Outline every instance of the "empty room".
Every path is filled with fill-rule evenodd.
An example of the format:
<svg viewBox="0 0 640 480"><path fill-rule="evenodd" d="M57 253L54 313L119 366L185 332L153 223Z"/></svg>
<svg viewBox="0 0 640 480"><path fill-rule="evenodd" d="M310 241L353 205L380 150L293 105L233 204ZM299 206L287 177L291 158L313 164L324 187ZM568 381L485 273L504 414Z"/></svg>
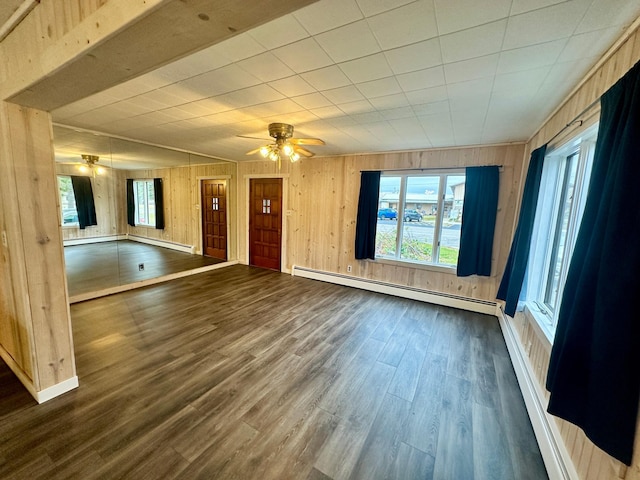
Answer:
<svg viewBox="0 0 640 480"><path fill-rule="evenodd" d="M0 465L1 479L485 479L640 480L638 419L640 339L634 295L639 290L640 191L634 184L640 169L640 0L292 0L241 2L219 0L4 0L0 6Z"/></svg>

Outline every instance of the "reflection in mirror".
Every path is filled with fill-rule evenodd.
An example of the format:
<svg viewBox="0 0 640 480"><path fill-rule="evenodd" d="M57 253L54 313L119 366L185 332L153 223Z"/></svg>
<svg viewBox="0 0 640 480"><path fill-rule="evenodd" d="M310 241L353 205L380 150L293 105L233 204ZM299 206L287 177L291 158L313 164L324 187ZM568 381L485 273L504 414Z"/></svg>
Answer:
<svg viewBox="0 0 640 480"><path fill-rule="evenodd" d="M69 293L72 302L120 291L122 286L144 286L152 279L168 279L185 271L199 271L222 266L226 260L236 263L235 230L231 224L234 220L235 204L228 194L236 188L236 164L218 159L144 144L62 126L54 124L54 144L60 196L60 210ZM202 196L204 192L210 184L216 185L214 195ZM86 221L87 211L93 212L94 219ZM219 208L212 214L210 204ZM206 248L213 243L218 249Z"/></svg>

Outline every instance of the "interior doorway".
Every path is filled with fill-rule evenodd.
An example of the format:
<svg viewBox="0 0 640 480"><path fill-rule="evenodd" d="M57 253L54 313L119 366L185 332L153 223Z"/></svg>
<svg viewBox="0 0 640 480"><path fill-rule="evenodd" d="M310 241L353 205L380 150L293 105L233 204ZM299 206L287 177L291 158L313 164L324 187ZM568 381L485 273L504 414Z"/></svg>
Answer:
<svg viewBox="0 0 640 480"><path fill-rule="evenodd" d="M249 225L249 265L281 271L282 233L282 178L255 178L250 180Z"/></svg>
<svg viewBox="0 0 640 480"><path fill-rule="evenodd" d="M227 190L225 180L203 180L201 182L202 227L203 255L223 260L227 260Z"/></svg>

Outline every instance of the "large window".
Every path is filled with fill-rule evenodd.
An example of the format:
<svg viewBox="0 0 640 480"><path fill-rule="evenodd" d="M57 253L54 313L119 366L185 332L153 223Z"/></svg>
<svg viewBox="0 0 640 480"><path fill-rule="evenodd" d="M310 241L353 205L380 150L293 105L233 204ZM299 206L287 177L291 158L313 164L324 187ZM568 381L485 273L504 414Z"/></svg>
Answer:
<svg viewBox="0 0 640 480"><path fill-rule="evenodd" d="M552 339L555 330L563 288L585 203L595 144L596 130L595 125L579 137L547 153L544 165L534 227L526 285L525 298L530 309L548 336Z"/></svg>
<svg viewBox="0 0 640 480"><path fill-rule="evenodd" d="M75 197L71 180L71 177L67 175L57 175L58 185L58 189L60 198L61 216L62 226L78 226L78 215L76 205Z"/></svg>
<svg viewBox="0 0 640 480"><path fill-rule="evenodd" d="M465 180L464 170L443 173L433 173L426 175L381 175L376 240L376 258L455 267L457 263L459 250Z"/></svg>
<svg viewBox="0 0 640 480"><path fill-rule="evenodd" d="M134 188L135 218L135 225L151 226L155 228L156 222L155 200L154 193L154 184L153 180L134 180L133 184Z"/></svg>

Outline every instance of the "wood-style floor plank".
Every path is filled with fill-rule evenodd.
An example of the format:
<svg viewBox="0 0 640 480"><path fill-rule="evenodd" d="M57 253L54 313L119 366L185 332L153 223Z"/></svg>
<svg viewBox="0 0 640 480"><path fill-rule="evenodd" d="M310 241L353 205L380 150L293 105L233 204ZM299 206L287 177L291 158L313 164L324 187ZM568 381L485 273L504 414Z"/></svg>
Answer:
<svg viewBox="0 0 640 480"><path fill-rule="evenodd" d="M546 475L496 318L242 266L234 266L146 288L72 305L71 312L80 388L38 406L4 364L0 362L0 478L13 480L176 479L303 480L388 479L475 480L511 478L544 479Z"/></svg>

